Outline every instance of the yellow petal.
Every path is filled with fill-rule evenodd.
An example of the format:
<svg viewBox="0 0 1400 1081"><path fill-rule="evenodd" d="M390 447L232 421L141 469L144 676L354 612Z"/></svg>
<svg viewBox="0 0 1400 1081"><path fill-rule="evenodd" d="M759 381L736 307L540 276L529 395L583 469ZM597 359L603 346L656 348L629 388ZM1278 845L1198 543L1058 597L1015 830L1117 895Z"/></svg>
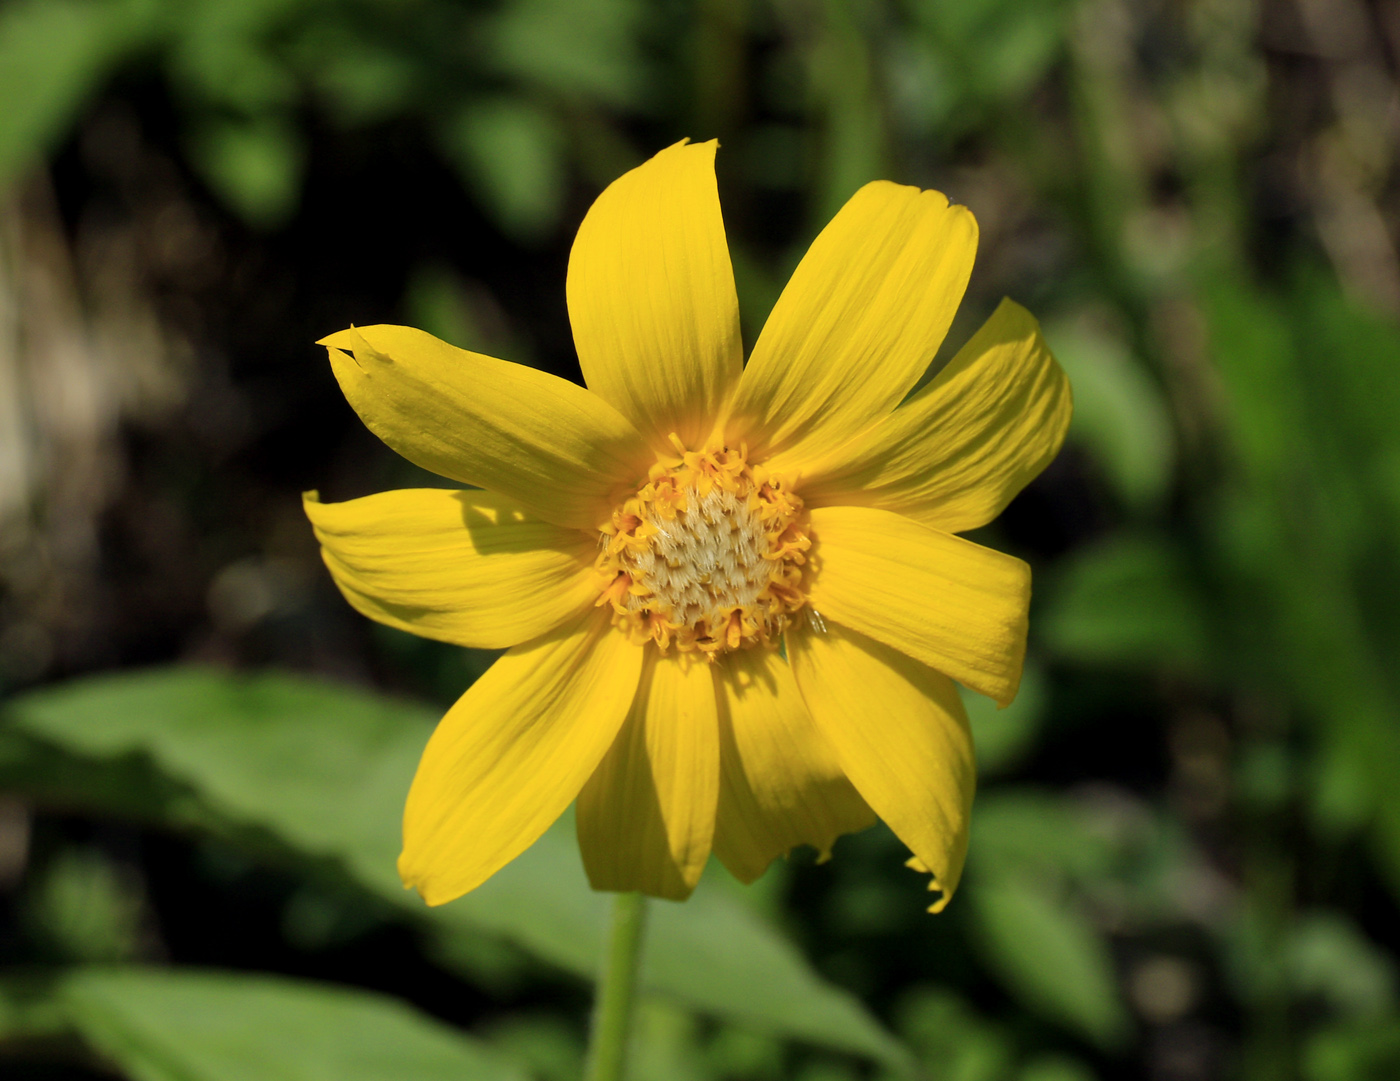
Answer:
<svg viewBox="0 0 1400 1081"><path fill-rule="evenodd" d="M639 891L672 900L685 900L698 881L709 855L714 830L720 766L715 694L708 663L690 658L662 657L653 648L648 656L632 708L611 749L579 794L576 823L583 862L594 890Z"/></svg>
<svg viewBox="0 0 1400 1081"><path fill-rule="evenodd" d="M875 821L874 813L850 784L825 737L818 731L801 697L789 665L776 651L749 649L724 655L714 669L720 707L721 784L714 846L716 854L737 878L748 883L760 876L774 858L801 844L811 845L825 858L837 836L866 828Z"/></svg>
<svg viewBox="0 0 1400 1081"><path fill-rule="evenodd" d="M1070 384L1046 346L1036 321L1021 305L1005 300L933 382L867 432L803 471L802 496L809 506L854 504L886 507L946 532L959 532L980 527L993 519L1058 453L1071 417Z"/></svg>
<svg viewBox="0 0 1400 1081"><path fill-rule="evenodd" d="M1005 705L1015 697L1024 660L1031 571L1023 561L930 528L886 510L856 507L815 508L809 516L816 548L808 603L825 619L847 626L893 647Z"/></svg>
<svg viewBox="0 0 1400 1081"><path fill-rule="evenodd" d="M608 614L596 608L574 623L505 654L449 710L427 744L407 799L399 872L405 884L416 888L430 905L445 903L474 888L531 844L568 807L611 745L632 702L641 670L642 649L611 628Z"/></svg>
<svg viewBox="0 0 1400 1081"><path fill-rule="evenodd" d="M346 399L375 434L405 458L439 475L518 499L531 513L556 524L592 530L609 517L613 488L644 473L652 458L635 428L611 406L583 388L550 374L453 347L417 329L380 325L344 330L322 340Z"/></svg>
<svg viewBox="0 0 1400 1081"><path fill-rule="evenodd" d="M956 889L966 855L969 817L975 784L973 746L966 714L953 682L906 655L849 630L831 625L824 632L808 629L787 635L789 654L797 682L817 727L826 735L844 771L861 795L934 877L943 895L931 910L941 910Z"/></svg>
<svg viewBox="0 0 1400 1081"><path fill-rule="evenodd" d="M697 145L675 144L608 185L585 216L571 251L567 280L568 308L579 359L587 385L632 421L655 444L663 447L673 431L694 448L704 439L741 373L742 353L737 299L714 174L715 141Z"/></svg>
<svg viewBox="0 0 1400 1081"><path fill-rule="evenodd" d="M347 599L363 615L413 633L469 647L503 648L536 638L593 603L599 593L599 579L592 566L595 544L589 535L538 520L509 498L482 491L408 488L325 505L311 493L303 500L328 568Z"/></svg>
<svg viewBox="0 0 1400 1081"><path fill-rule="evenodd" d="M781 295L760 336L740 382L727 431L731 442L746 440L751 450L766 454L786 453L779 469L860 432L897 405L925 371L945 335L965 289L975 253L978 228L966 207L949 205L942 194L880 181L862 187L817 237Z"/></svg>

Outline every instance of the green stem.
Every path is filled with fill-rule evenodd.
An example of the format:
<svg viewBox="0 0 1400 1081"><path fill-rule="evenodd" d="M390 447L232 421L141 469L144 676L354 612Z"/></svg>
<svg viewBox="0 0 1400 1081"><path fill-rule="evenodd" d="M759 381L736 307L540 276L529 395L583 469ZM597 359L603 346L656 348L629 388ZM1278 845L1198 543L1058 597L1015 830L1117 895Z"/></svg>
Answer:
<svg viewBox="0 0 1400 1081"><path fill-rule="evenodd" d="M611 931L597 989L585 1081L624 1081L626 1055L641 955L641 947L646 915L645 898L639 893L618 893L614 898Z"/></svg>

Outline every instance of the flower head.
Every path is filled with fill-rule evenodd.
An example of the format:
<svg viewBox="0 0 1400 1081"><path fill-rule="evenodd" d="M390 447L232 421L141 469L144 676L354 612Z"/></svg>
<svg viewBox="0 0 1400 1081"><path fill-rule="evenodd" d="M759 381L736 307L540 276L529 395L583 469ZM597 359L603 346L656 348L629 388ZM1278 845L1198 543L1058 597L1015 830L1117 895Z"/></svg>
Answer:
<svg viewBox="0 0 1400 1081"><path fill-rule="evenodd" d="M398 490L338 504L305 501L328 567L350 603L371 619L464 646L509 649L448 712L427 745L406 805L400 875L435 905L474 888L534 841L575 799L582 858L594 887L684 898L712 851L744 882L797 844L828 853L835 837L885 819L947 902L957 884L966 849L975 768L969 726L953 680L1006 704L1016 693L1024 654L1030 570L1020 561L955 536L987 523L1057 452L1070 416L1069 388L1028 312L1007 300L931 383L909 396L944 337L970 275L978 231L971 213L936 193L879 181L861 188L816 239L785 289L744 366L735 289L715 185L714 143L673 145L608 186L585 217L569 258L568 308L587 388L395 326L352 328L324 338L339 385L369 428L410 461L475 489Z"/></svg>

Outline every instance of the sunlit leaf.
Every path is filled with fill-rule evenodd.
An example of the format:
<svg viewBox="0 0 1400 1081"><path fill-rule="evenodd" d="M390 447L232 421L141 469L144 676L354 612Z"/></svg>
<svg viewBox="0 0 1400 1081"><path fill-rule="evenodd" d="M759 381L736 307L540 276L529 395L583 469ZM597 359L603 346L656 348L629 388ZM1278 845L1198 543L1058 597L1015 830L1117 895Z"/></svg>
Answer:
<svg viewBox="0 0 1400 1081"><path fill-rule="evenodd" d="M182 825L207 827L263 856L258 837L277 838L287 858L335 867L392 906L443 935L493 933L570 972L592 978L600 955L608 898L588 888L568 817L480 888L449 905L429 910L402 888L395 869L404 796L436 713L362 691L282 675L235 676L197 669L172 669L90 679L33 693L9 704L8 723L20 732L78 756L76 771L50 769L32 781L35 796L102 810L156 814ZM789 943L725 893L703 885L686 905L655 903L649 924L645 985L695 1009L773 1033L855 1052L904 1068L905 1052L853 998L822 980ZM83 773L118 767L140 788L142 760L154 771L153 783L173 789L133 807L120 791L84 787ZM0 781L28 788L28 771L18 767Z"/></svg>

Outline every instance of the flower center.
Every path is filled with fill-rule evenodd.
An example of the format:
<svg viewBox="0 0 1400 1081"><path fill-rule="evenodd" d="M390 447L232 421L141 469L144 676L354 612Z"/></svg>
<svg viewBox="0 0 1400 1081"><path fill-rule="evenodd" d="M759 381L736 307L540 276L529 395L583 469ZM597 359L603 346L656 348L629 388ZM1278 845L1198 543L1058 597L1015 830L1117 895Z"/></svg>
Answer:
<svg viewBox="0 0 1400 1081"><path fill-rule="evenodd" d="M710 655L743 647L774 645L793 614L804 605L801 569L811 543L801 522L802 501L780 479L748 464L745 451L721 448L699 452L687 451L673 435L679 457L658 459L642 488L615 509L611 522L602 529L597 567L608 583L597 603L612 603L615 624L639 641L654 640L661 650L702 651Z"/></svg>

